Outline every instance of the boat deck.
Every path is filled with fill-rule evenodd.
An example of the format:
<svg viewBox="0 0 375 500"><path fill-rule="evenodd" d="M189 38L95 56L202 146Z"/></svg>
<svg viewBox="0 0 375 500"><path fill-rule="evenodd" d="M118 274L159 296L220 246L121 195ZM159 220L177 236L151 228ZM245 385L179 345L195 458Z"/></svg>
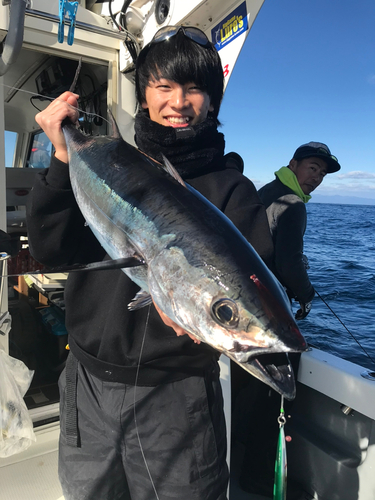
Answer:
<svg viewBox="0 0 375 500"><path fill-rule="evenodd" d="M23 452L13 455L7 458L0 458L0 482L1 486L0 495L0 500L64 500L58 478L57 470L58 452L59 422L55 422L35 429L36 442Z"/></svg>
<svg viewBox="0 0 375 500"><path fill-rule="evenodd" d="M0 500L18 500L22 499L35 500L64 500L57 475L57 467L58 451L51 452L0 468L0 481L1 487ZM230 487L230 500L269 500L264 497L247 493L241 490L235 480L232 480Z"/></svg>
<svg viewBox="0 0 375 500"><path fill-rule="evenodd" d="M57 467L58 451L53 451L18 462L0 468L0 481L1 485L0 500L19 500L23 499L34 500L64 500L57 475Z"/></svg>
<svg viewBox="0 0 375 500"><path fill-rule="evenodd" d="M24 452L13 456L8 459L0 459L0 481L1 487L0 496L0 500L64 500L58 479L57 472L58 450L57 452L58 434L58 426L55 425L40 434L37 431L37 443ZM230 500L269 500L264 497L247 493L241 490L238 484L236 473L236 457L234 457L232 464L232 475L230 487Z"/></svg>
<svg viewBox="0 0 375 500"><path fill-rule="evenodd" d="M57 476L57 459L58 453L55 451L1 468L0 469L0 479L1 487L0 500L18 500L22 499L35 500L64 500L59 482ZM241 490L236 482L232 482L230 489L230 500L269 500L264 497L247 493Z"/></svg>

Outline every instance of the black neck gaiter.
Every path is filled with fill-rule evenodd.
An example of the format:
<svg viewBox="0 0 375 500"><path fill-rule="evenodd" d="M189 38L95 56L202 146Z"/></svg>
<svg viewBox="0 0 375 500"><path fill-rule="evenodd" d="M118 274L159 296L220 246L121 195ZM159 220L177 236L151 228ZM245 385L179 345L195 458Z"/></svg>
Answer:
<svg viewBox="0 0 375 500"><path fill-rule="evenodd" d="M223 168L223 161L225 142L223 134L218 132L215 120L209 117L199 124L192 126L177 128L164 126L153 121L143 112L139 112L135 119L135 141L139 149L159 162L163 163L162 154L170 161L182 177L187 178Z"/></svg>

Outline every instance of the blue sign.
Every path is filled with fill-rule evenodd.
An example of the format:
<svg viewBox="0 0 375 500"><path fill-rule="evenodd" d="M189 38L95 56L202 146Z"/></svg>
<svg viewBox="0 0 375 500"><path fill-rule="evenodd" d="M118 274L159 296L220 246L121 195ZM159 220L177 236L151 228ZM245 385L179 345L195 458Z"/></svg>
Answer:
<svg viewBox="0 0 375 500"><path fill-rule="evenodd" d="M220 23L211 30L212 41L215 45L216 49L219 50L223 48L233 40L248 30L248 24L246 2L243 3L222 20Z"/></svg>

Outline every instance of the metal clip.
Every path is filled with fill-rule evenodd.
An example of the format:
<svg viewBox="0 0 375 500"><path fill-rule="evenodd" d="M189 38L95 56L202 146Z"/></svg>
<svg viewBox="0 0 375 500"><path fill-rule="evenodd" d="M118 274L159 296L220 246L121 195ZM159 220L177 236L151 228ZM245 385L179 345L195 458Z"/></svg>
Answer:
<svg viewBox="0 0 375 500"><path fill-rule="evenodd" d="M284 398L285 397L281 396L281 403L280 414L278 418L277 419L279 426L279 428L283 427L286 423L286 419L284 409Z"/></svg>
<svg viewBox="0 0 375 500"><path fill-rule="evenodd" d="M79 3L78 1L71 2L68 0L59 0L59 17L58 40L59 43L63 43L64 39L64 23L66 16L70 21L69 29L68 33L67 40L68 45L72 45L74 38L74 34L76 15Z"/></svg>

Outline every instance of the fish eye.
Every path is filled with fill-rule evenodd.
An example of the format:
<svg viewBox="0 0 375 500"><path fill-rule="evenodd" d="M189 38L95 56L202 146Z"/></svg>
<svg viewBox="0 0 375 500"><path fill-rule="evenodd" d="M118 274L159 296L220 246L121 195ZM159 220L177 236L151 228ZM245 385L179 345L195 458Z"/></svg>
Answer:
<svg viewBox="0 0 375 500"><path fill-rule="evenodd" d="M223 326L230 327L235 327L239 324L238 309L236 303L230 299L220 299L212 304L211 309L213 319L218 323Z"/></svg>

